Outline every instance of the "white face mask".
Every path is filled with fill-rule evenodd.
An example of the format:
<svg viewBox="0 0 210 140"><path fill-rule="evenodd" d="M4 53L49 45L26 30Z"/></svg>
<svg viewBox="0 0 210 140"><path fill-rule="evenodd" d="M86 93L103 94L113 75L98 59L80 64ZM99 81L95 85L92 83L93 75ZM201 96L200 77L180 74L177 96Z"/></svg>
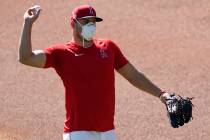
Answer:
<svg viewBox="0 0 210 140"><path fill-rule="evenodd" d="M81 26L82 30L81 34L84 39L88 41L90 41L93 37L95 35L96 29L96 24L92 22L90 22L84 25L80 25L82 24L77 20L76 20L79 25Z"/></svg>
<svg viewBox="0 0 210 140"><path fill-rule="evenodd" d="M82 26L82 30L81 34L84 39L88 41L90 41L92 39L96 32L96 24L95 24L91 22Z"/></svg>

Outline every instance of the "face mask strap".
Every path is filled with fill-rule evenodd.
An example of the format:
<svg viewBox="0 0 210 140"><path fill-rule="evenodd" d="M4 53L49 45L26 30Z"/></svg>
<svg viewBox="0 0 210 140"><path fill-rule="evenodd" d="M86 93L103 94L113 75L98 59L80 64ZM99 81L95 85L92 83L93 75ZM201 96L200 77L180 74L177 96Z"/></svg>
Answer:
<svg viewBox="0 0 210 140"><path fill-rule="evenodd" d="M85 49L85 44L84 37L82 37L83 39L82 38L83 42L83 46Z"/></svg>
<svg viewBox="0 0 210 140"><path fill-rule="evenodd" d="M74 20L82 27L81 23L75 18Z"/></svg>
<svg viewBox="0 0 210 140"><path fill-rule="evenodd" d="M81 34L82 38L82 42L84 49L85 47L85 43L84 38ZM81 28L83 28L80 22L75 18L75 21L79 24Z"/></svg>

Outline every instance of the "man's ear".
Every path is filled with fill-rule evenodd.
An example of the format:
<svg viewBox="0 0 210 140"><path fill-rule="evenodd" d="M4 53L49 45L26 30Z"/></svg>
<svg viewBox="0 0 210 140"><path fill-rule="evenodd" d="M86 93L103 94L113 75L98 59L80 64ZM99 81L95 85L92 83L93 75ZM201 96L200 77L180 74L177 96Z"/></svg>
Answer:
<svg viewBox="0 0 210 140"><path fill-rule="evenodd" d="M75 25L75 21L72 17L70 23L70 24L72 28L73 29Z"/></svg>

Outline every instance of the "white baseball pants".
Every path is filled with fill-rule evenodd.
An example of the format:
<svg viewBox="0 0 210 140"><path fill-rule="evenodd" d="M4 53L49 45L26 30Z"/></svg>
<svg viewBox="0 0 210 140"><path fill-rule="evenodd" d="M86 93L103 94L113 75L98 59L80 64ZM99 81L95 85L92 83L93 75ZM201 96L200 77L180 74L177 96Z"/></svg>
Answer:
<svg viewBox="0 0 210 140"><path fill-rule="evenodd" d="M114 130L110 130L110 131L101 132L93 131L77 131L66 133L63 134L63 140L116 140L115 130L114 132Z"/></svg>

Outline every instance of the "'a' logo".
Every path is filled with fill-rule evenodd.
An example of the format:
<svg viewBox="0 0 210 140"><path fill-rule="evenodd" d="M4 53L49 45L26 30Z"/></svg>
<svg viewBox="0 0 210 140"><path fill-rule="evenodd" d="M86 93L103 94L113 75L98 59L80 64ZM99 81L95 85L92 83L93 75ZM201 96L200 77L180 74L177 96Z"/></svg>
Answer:
<svg viewBox="0 0 210 140"><path fill-rule="evenodd" d="M100 49L100 53L102 58L107 58L108 56L108 55L104 49Z"/></svg>
<svg viewBox="0 0 210 140"><path fill-rule="evenodd" d="M90 15L94 15L94 12L92 7L89 8L89 13Z"/></svg>

